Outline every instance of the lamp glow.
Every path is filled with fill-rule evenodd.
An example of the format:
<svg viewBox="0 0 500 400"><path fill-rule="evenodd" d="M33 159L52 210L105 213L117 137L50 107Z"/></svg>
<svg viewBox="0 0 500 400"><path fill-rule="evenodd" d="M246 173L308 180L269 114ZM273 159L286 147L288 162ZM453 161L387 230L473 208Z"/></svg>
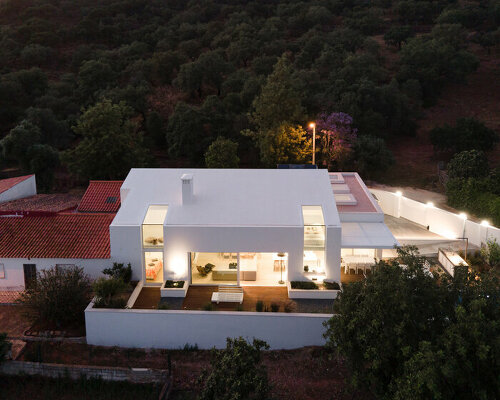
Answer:
<svg viewBox="0 0 500 400"><path fill-rule="evenodd" d="M489 222L487 220L483 220L482 222L481 220L481 225L487 227L489 226Z"/></svg>
<svg viewBox="0 0 500 400"><path fill-rule="evenodd" d="M395 192L396 196L401 197L402 196L402 192L401 191L397 191Z"/></svg>
<svg viewBox="0 0 500 400"><path fill-rule="evenodd" d="M309 123L309 128L311 128L311 129L315 127L317 125L313 122Z"/></svg>
<svg viewBox="0 0 500 400"><path fill-rule="evenodd" d="M431 208L434 207L434 203L432 202L428 202L427 201L426 206Z"/></svg>
<svg viewBox="0 0 500 400"><path fill-rule="evenodd" d="M467 219L467 214L466 214L462 212L462 213L459 214L460 217L465 220Z"/></svg>

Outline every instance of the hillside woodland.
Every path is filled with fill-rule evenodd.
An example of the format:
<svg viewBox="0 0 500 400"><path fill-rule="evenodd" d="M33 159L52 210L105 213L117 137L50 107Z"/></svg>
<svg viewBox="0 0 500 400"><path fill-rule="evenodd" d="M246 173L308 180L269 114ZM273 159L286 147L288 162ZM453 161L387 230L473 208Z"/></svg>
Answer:
<svg viewBox="0 0 500 400"><path fill-rule="evenodd" d="M223 1L139 0L96 1L34 0L3 0L0 4L0 162L4 172L12 168L37 174L40 190L51 191L69 176L77 183L90 179L122 179L130 167L151 166L224 166L263 167L283 163L310 162L311 131L307 123L316 121L318 132L319 164L324 167L359 170L368 180L390 175L396 162L413 150L413 145L394 147L402 143L411 143L419 131L419 124L450 86L466 84L468 77L481 67L479 52L494 60L500 38L500 1L406 0ZM465 128L466 134L474 138L486 132L479 146L472 140L457 148L439 140L448 127L452 138L460 136L459 121L451 121L447 127L437 115L433 121L424 121L429 130L439 128L433 151L447 161L457 152L473 150L492 151L499 135L477 117Z"/></svg>

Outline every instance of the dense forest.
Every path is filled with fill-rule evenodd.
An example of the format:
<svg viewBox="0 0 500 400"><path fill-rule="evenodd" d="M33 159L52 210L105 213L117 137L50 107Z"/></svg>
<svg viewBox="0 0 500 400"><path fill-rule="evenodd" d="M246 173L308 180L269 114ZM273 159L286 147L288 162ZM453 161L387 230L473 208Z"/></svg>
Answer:
<svg viewBox="0 0 500 400"><path fill-rule="evenodd" d="M319 164L330 168L359 170L368 178L378 177L394 160L385 143L395 138L414 135L423 110L434 103L445 86L453 82L464 82L480 63L469 47L473 43L488 52L495 50L500 39L500 0L461 1L449 0L383 0L245 1L119 0L110 2L53 0L4 0L0 4L0 165L37 173L40 189L53 189L53 171L68 173L79 179L122 179L130 167L151 166L272 166L277 163L310 162L311 121L316 121L318 132ZM457 150L448 148L437 134L434 145L452 153L464 150L490 150L499 136L477 120L466 133L475 137L487 129L480 149L473 143Z"/></svg>

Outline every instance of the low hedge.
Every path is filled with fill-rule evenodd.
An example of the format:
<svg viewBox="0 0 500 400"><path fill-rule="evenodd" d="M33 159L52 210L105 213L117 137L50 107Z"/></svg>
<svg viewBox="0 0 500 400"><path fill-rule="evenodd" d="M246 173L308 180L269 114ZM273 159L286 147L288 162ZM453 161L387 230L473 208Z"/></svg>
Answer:
<svg viewBox="0 0 500 400"><path fill-rule="evenodd" d="M340 290L340 286L338 282L331 282L325 281L323 282L325 289L330 290Z"/></svg>
<svg viewBox="0 0 500 400"><path fill-rule="evenodd" d="M311 281L292 281L290 282L292 290L293 289L297 289L312 290L319 289L318 285L315 283Z"/></svg>

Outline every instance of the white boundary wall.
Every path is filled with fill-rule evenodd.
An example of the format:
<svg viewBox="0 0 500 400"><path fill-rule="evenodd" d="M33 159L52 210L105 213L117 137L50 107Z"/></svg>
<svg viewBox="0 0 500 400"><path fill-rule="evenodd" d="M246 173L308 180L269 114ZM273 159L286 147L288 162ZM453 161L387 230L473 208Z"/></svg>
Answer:
<svg viewBox="0 0 500 400"><path fill-rule="evenodd" d="M291 349L314 345L325 345L323 334L326 330L322 323L332 317L330 314L305 314L258 312L183 311L177 310L93 309L91 302L85 311L87 344L95 345L146 348L180 349L186 344L197 345L200 349L225 348L227 336L232 338L241 336L250 340L254 338L266 341L272 349Z"/></svg>
<svg viewBox="0 0 500 400"><path fill-rule="evenodd" d="M426 227L432 232L451 239L467 237L470 243L477 246L481 246L488 239L496 239L500 244L500 229L490 226L486 226L464 219L460 215L431 206L425 204L393 193L377 189L369 189L377 198L384 213L398 218L401 217Z"/></svg>

